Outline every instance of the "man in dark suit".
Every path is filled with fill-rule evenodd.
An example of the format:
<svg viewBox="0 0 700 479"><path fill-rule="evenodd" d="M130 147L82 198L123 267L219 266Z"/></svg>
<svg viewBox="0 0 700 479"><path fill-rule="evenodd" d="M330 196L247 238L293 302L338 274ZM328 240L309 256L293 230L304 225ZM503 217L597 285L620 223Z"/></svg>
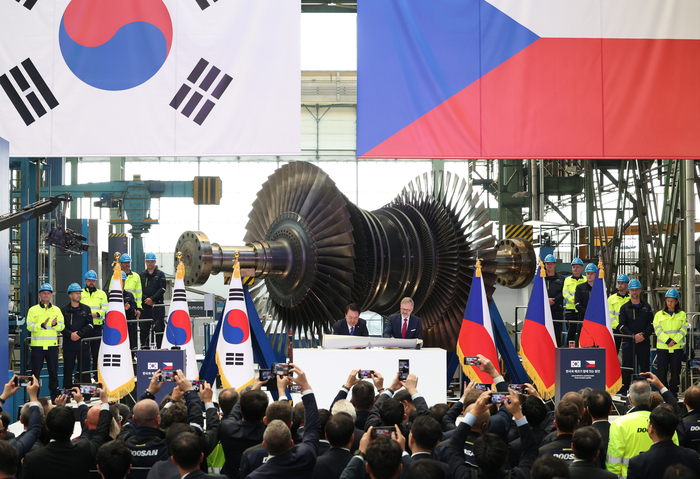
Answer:
<svg viewBox="0 0 700 479"><path fill-rule="evenodd" d="M346 307L345 318L334 323L333 328L333 334L336 335L364 336L369 336L366 321L359 318L360 312L358 306L352 302Z"/></svg>
<svg viewBox="0 0 700 479"><path fill-rule="evenodd" d="M207 479L229 479L225 476L221 475L210 475L204 472L200 469L200 465L204 458L201 439L192 433L182 433L175 438L171 444L172 454L171 458L173 462L178 468L181 477L187 475L188 479L206 478Z"/></svg>
<svg viewBox="0 0 700 479"><path fill-rule="evenodd" d="M0 440L0 477L5 478L14 478L16 474L19 461L19 457L17 451L17 449L4 440Z"/></svg>
<svg viewBox="0 0 700 479"><path fill-rule="evenodd" d="M587 396L585 402L585 408L592 420L591 426L595 428L600 434L602 439L600 448L601 452L599 456L600 462L604 464L607 453L607 448L609 439L610 423L608 418L612 410L613 403L612 398L608 392L600 389L594 389Z"/></svg>
<svg viewBox="0 0 700 479"><path fill-rule="evenodd" d="M75 424L75 418L73 409L65 406L54 407L47 416L46 421L47 428L53 441L40 449L29 453L25 457L22 477L27 479L51 477L53 479L76 479L87 478L90 467L93 465L98 448L109 439L109 434L112 421L107 395L105 389L101 389L99 394L102 404L97 427L92 439L74 442L70 440Z"/></svg>
<svg viewBox="0 0 700 479"><path fill-rule="evenodd" d="M368 418L374 403L375 393L375 388L370 382L361 380L358 377L359 369L354 369L350 374L345 384L340 390L334 399L331 405L331 411L338 400L347 398L348 393L352 389L351 400L356 410L356 427L364 431L366 422ZM376 389L382 391L383 378L379 379L374 373L372 380L375 385L379 384Z"/></svg>
<svg viewBox="0 0 700 479"><path fill-rule="evenodd" d="M574 403L567 401L562 401L557 404L556 413L556 418L554 422L557 432L557 438L553 441L539 448L539 456L549 455L553 455L564 460L570 465L574 460L574 454L571 447L573 433L578 426L579 422L579 412L578 408Z"/></svg>
<svg viewBox="0 0 700 479"><path fill-rule="evenodd" d="M292 479L306 479L311 475L316 463L321 426L315 397L307 380L305 373L292 363L290 371L296 376L291 379L302 388L302 399L304 403L306 416L304 434L302 443L294 447L290 430L282 420L273 420L268 424L263 437L263 443L272 457L248 476L249 479L275 479L279 478Z"/></svg>
<svg viewBox="0 0 700 479"><path fill-rule="evenodd" d="M414 308L414 304L411 298L406 297L401 300L400 313L389 316L388 321L383 333L383 337L388 338L421 339L421 320L416 316L411 314Z"/></svg>
<svg viewBox="0 0 700 479"><path fill-rule="evenodd" d="M412 374L409 375L405 382L399 381L399 373L397 373L392 382L390 387L384 390L376 401L365 425L366 429L372 426L376 427L381 426L385 427L398 425L404 437L407 437L411 427L411 423L401 424L407 417L404 410L404 406L400 402L393 398L394 391L398 391L401 387L405 387L408 392L413 398L417 412L417 416L429 416L430 412L424 397L418 392L417 387L418 377ZM382 381L384 381L380 374L375 372L376 376Z"/></svg>
<svg viewBox="0 0 700 479"><path fill-rule="evenodd" d="M131 451L122 441L118 440L103 444L98 450L96 455L97 469L103 479L106 477L104 471L108 471L107 477L116 477L124 479L131 469Z"/></svg>
<svg viewBox="0 0 700 479"><path fill-rule="evenodd" d="M571 446L574 452L575 458L573 462L569 467L570 475L571 479L616 479L616 475L597 466L595 462L600 453L602 438L597 429L591 426L587 426L578 429L574 432Z"/></svg>
<svg viewBox="0 0 700 479"><path fill-rule="evenodd" d="M650 415L647 432L653 443L650 449L630 459L627 477L643 479L651 479L663 477L666 469L671 465L682 464L694 471L700 470L700 462L697 451L675 445L672 440L679 423L678 416L671 406L663 404L653 409Z"/></svg>
<svg viewBox="0 0 700 479"><path fill-rule="evenodd" d="M692 385L684 392L684 403L686 411L682 417L684 433L683 438L683 442L679 445L700 451L700 386Z"/></svg>
<svg viewBox="0 0 700 479"><path fill-rule="evenodd" d="M408 467L410 458L405 452L405 438L396 425L395 430L391 435L373 436L373 429L371 425L360 442L359 453L350 460L339 479L365 479L368 475L371 479L382 478L397 479L404 469Z"/></svg>
<svg viewBox="0 0 700 479"><path fill-rule="evenodd" d="M430 416L419 416L412 424L408 439L408 444L412 453L409 466L415 462L433 459L433 451L440 440L442 436L442 429L440 424ZM447 464L440 462L438 463L443 467L446 478L452 478L451 472Z"/></svg>
<svg viewBox="0 0 700 479"><path fill-rule="evenodd" d="M352 459L352 453L350 449L352 447L355 437L355 430L354 423L349 415L341 413L333 415L326 424L325 435L330 444L331 448L327 453L319 457L316 462L313 473L313 479L339 479L348 462Z"/></svg>

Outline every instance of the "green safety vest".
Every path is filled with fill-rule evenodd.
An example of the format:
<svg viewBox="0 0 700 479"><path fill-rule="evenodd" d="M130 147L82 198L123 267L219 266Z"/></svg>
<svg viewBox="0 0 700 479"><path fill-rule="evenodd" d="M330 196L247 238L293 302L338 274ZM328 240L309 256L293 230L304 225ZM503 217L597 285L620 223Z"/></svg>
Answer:
<svg viewBox="0 0 700 479"><path fill-rule="evenodd" d="M92 295L87 288L82 290L80 302L90 307L93 313L97 313L98 317L93 319L93 325L102 325L107 312L108 304L108 299L106 294L104 291L97 289Z"/></svg>
<svg viewBox="0 0 700 479"><path fill-rule="evenodd" d="M619 324L619 317L621 306L630 301L631 297L629 293L625 296L620 296L619 293L615 293L608 298L608 302L609 310L611 317L611 324L613 329L617 328Z"/></svg>
<svg viewBox="0 0 700 479"><path fill-rule="evenodd" d="M562 292L566 306L566 310L577 311L575 304L575 292L576 286L587 281L585 275L577 279L572 276L570 276L565 279Z"/></svg>
<svg viewBox="0 0 700 479"><path fill-rule="evenodd" d="M142 288L140 275L136 273L132 271L128 273L124 285L124 290L131 293L134 297L138 309L142 309Z"/></svg>
<svg viewBox="0 0 700 479"><path fill-rule="evenodd" d="M65 328L64 318L60 308L49 303L48 308L45 308L41 303L30 308L27 315L27 328L31 335L31 346L46 349L50 347L58 346L58 339L59 333ZM48 317L49 321L44 329L43 324ZM57 319L57 324L52 326L53 319Z"/></svg>
<svg viewBox="0 0 700 479"><path fill-rule="evenodd" d="M654 329L657 336L657 341L656 346L657 350L667 350L671 352L678 350L682 350L685 344L686 335L689 329L689 325L687 321L686 313L682 311L670 314L664 310L656 313L653 322ZM672 347L668 346L667 341L672 339L676 344Z"/></svg>

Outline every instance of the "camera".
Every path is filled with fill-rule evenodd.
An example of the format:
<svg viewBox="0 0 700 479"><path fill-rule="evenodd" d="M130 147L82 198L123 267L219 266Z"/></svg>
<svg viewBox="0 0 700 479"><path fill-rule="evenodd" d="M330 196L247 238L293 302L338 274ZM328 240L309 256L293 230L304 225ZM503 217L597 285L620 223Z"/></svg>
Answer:
<svg viewBox="0 0 700 479"><path fill-rule="evenodd" d="M501 393L491 393L491 401L489 401L493 404L499 404L505 401L508 396L507 394Z"/></svg>
<svg viewBox="0 0 700 479"><path fill-rule="evenodd" d="M395 428L390 426L391 427L374 427L372 430L370 437L371 439L375 439L379 436L391 436L391 434L395 432Z"/></svg>
<svg viewBox="0 0 700 479"><path fill-rule="evenodd" d="M275 376L270 369L260 369L259 372L259 380L262 381L267 381L275 378Z"/></svg>
<svg viewBox="0 0 700 479"><path fill-rule="evenodd" d="M272 363L271 367L271 371L276 375L281 376L294 376L290 371L291 368L289 364L283 363Z"/></svg>
<svg viewBox="0 0 700 479"><path fill-rule="evenodd" d="M84 385L80 387L80 393L83 395L89 394L90 395L96 394L97 392L98 386Z"/></svg>
<svg viewBox="0 0 700 479"><path fill-rule="evenodd" d="M479 357L464 357L464 365L471 366L478 366L481 364L478 358Z"/></svg>
<svg viewBox="0 0 700 479"><path fill-rule="evenodd" d="M515 391L519 394L527 394L527 390L525 385L523 384L510 384L508 389L511 389Z"/></svg>
<svg viewBox="0 0 700 479"><path fill-rule="evenodd" d="M14 382L15 386L24 387L29 386L33 379L32 376L17 376L14 378ZM40 387L42 385L41 380L42 379L38 379L38 383Z"/></svg>
<svg viewBox="0 0 700 479"><path fill-rule="evenodd" d="M202 382L198 380L191 380L192 386L193 386L193 390L199 392L201 388L202 384Z"/></svg>
<svg viewBox="0 0 700 479"><path fill-rule="evenodd" d="M290 386L290 393L302 393L302 387L299 385L294 385Z"/></svg>
<svg viewBox="0 0 700 479"><path fill-rule="evenodd" d="M409 360L407 359L399 359L399 380L404 382L407 378L409 374L410 369L409 368Z"/></svg>
<svg viewBox="0 0 700 479"><path fill-rule="evenodd" d="M374 372L373 370L360 370L358 374L358 379L371 379Z"/></svg>
<svg viewBox="0 0 700 479"><path fill-rule="evenodd" d="M158 382L174 381L175 375L175 371L164 371L160 377Z"/></svg>
<svg viewBox="0 0 700 479"><path fill-rule="evenodd" d="M640 381L645 381L646 383L647 377L644 375L638 375L636 374L631 376L631 382Z"/></svg>
<svg viewBox="0 0 700 479"><path fill-rule="evenodd" d="M491 390L491 385L486 383L476 383L475 388L475 389L486 392Z"/></svg>

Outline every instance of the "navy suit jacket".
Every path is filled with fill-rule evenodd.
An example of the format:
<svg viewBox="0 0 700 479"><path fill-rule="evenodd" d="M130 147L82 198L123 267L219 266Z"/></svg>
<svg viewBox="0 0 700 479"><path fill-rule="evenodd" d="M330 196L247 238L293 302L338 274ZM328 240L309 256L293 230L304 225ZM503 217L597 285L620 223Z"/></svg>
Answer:
<svg viewBox="0 0 700 479"><path fill-rule="evenodd" d="M333 334L338 335L350 335L349 328L346 319L342 319L334 323L333 328ZM353 336L369 336L368 327L367 329L366 321L360 318L355 328Z"/></svg>
<svg viewBox="0 0 700 479"><path fill-rule="evenodd" d="M671 440L654 443L649 450L641 453L637 456L630 459L627 477L638 479L649 478L662 478L668 465L682 464L688 467L693 471L697 472L700 468L700 463L697 452L694 450L675 445Z"/></svg>
<svg viewBox="0 0 700 479"><path fill-rule="evenodd" d="M400 314L396 314L389 316L387 324L384 330L383 335L386 339L391 337L401 339L402 337L402 319ZM421 332L421 319L412 314L409 317L406 335L406 339L422 339Z"/></svg>

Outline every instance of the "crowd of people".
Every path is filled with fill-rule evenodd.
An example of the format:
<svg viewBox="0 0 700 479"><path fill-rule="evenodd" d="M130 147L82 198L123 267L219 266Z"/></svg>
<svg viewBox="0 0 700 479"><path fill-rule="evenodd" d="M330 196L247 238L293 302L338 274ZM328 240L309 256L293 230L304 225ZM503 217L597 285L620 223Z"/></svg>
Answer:
<svg viewBox="0 0 700 479"><path fill-rule="evenodd" d="M419 378L412 374L402 381L398 373L384 376L376 370L366 381L358 378L359 369L351 371L327 410L320 408L305 373L295 363L290 365L290 376L278 376L271 382L258 380L241 391L231 388L220 390L216 404L211 386L204 382L198 392L181 371L176 371L174 391L159 403L154 400L162 387L161 370L155 373L147 389L131 409L122 404L108 404L106 393L99 388L89 407L78 387L52 401L37 397L39 388L36 379L25 388L30 400L21 408L20 421L25 430L15 438L4 429L0 447L0 478L36 478L173 479L205 476L221 479L268 478L300 479L479 478L697 478L700 470L700 386L691 386L685 393L684 411L659 378L649 372L631 383L628 398L631 409L611 423L612 397L603 390L570 391L557 403L543 400L533 386L527 383L522 394L511 388L486 357L479 356L480 368L491 376L493 383L488 388L474 382L466 383L461 398L453 404L428 404L419 389ZM0 404L21 389L12 379L0 394ZM286 394L292 382L302 388L301 399L295 406ZM77 418L80 424L80 434L73 438Z"/></svg>

